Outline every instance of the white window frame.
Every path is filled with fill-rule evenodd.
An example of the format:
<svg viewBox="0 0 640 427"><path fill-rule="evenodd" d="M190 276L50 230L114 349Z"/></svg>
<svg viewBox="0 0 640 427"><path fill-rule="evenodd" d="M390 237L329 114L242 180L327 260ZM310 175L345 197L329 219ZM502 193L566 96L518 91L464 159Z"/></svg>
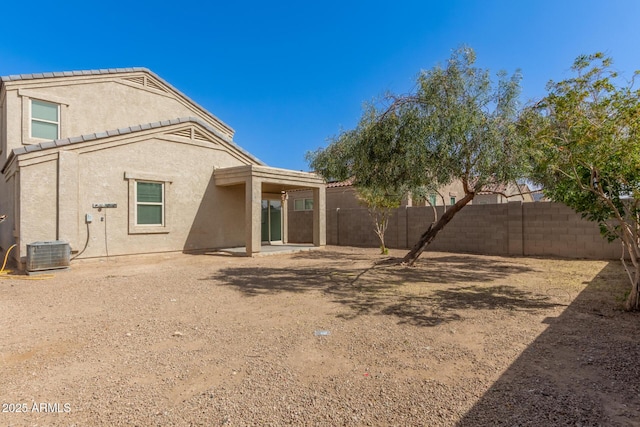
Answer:
<svg viewBox="0 0 640 427"><path fill-rule="evenodd" d="M175 213L175 205L172 203L175 198L172 184L176 177L151 173L132 171L134 172L125 172L124 177L128 184L128 204L129 234L166 234L172 231L173 220ZM163 192L163 224L137 224L137 182L146 182L162 184ZM150 205L153 204L145 202L141 203Z"/></svg>
<svg viewBox="0 0 640 427"><path fill-rule="evenodd" d="M18 88L18 95L21 99L22 119L21 136L20 140L23 145L37 144L48 140L42 138L32 137L32 100L58 105L58 140L65 137L65 130L68 126L68 115L66 111L69 106L69 99L60 96L54 95L45 90L37 90Z"/></svg>
<svg viewBox="0 0 640 427"><path fill-rule="evenodd" d="M135 201L135 227L164 227L165 223L165 209L166 211L165 202L166 199L165 194L165 183L159 181L139 180L135 180L135 189L134 193ZM156 184L161 186L162 202L142 202L138 201L138 183L143 183ZM161 224L142 224L138 222L138 209L140 205L145 206L161 206Z"/></svg>
<svg viewBox="0 0 640 427"><path fill-rule="evenodd" d="M33 123L34 121L42 123L55 124L56 126L56 139L60 139L61 115L61 111L60 104L53 102L46 101L39 99L31 99L29 104L30 108L29 137L34 139L45 140L49 140L46 138L38 137L33 135ZM46 104L51 106L55 106L57 111L57 121L53 121L39 118L35 118L33 115L33 103L35 102L42 104Z"/></svg>

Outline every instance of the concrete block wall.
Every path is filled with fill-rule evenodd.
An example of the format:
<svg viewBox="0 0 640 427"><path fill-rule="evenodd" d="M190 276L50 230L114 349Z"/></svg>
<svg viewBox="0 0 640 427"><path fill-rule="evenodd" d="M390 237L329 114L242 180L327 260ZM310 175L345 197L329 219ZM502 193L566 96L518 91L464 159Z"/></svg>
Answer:
<svg viewBox="0 0 640 427"><path fill-rule="evenodd" d="M502 204L469 205L459 212L439 234L430 247L433 251L462 252L492 255L538 256L553 256L569 258L616 259L621 256L621 247L618 241L610 243L600 235L597 224L586 220L564 205L557 203L524 203L518 201ZM372 221L365 208L329 209L327 213L327 244L333 245L377 247L379 242L375 234ZM406 249L412 247L433 220L433 209L429 207L401 207L394 212L385 235L385 241L388 247ZM304 228L311 228L311 219L304 217L304 212L289 211L289 242L306 242ZM443 214L443 207L438 207L438 218Z"/></svg>
<svg viewBox="0 0 640 427"><path fill-rule="evenodd" d="M523 251L525 255L537 255L541 256L548 255L564 257L599 259L610 259L621 258L621 244L617 241L610 243L601 236L597 224L586 220L566 206L558 203L528 203L522 205L523 213L523 238L524 246Z"/></svg>
<svg viewBox="0 0 640 427"><path fill-rule="evenodd" d="M288 216L288 242L293 243L311 243L313 240L313 211L294 211L290 209ZM329 219L330 213L327 211L327 224L330 223ZM327 237L329 234L329 230L327 230Z"/></svg>
<svg viewBox="0 0 640 427"><path fill-rule="evenodd" d="M438 251L479 253L495 255L508 255L507 240L507 229L503 226L507 217L506 204L494 204L492 205L469 205L456 214L449 224L441 231L430 246L432 250ZM422 207L420 208L408 208L408 238L409 244L405 247L412 247L433 220L433 211L431 207ZM443 208L438 206L438 218L443 214Z"/></svg>
<svg viewBox="0 0 640 427"><path fill-rule="evenodd" d="M356 246L375 247L379 246L379 241L375 233L373 223L366 208L354 208L350 209L340 209L337 213L338 244L348 246ZM392 234L388 228L385 237Z"/></svg>

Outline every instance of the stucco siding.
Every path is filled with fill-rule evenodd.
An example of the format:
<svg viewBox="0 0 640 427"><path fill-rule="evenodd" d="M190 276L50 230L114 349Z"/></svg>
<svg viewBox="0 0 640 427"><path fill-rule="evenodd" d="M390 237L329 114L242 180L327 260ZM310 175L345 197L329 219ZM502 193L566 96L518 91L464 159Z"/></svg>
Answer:
<svg viewBox="0 0 640 427"><path fill-rule="evenodd" d="M324 183L314 175L267 167L232 141L234 130L149 70L128 68L12 76L2 77L0 84L0 126L4 180L0 180L0 208L9 216L0 229L0 251L5 251L15 241L20 244L12 255L19 262L25 262L26 244L37 241L63 240L69 242L73 254L80 258L170 251L193 251L245 245L249 255L260 251L260 233L261 195L271 192L279 193L284 189L312 188L317 207L313 217L313 243L318 246L324 245ZM245 175L241 181L224 183L217 181L216 173L229 179L237 172ZM31 137L33 125L36 134L50 139ZM148 199L136 202L138 192Z"/></svg>
<svg viewBox="0 0 640 427"><path fill-rule="evenodd" d="M43 141L29 137L30 118L29 113L29 99L39 99L60 104L60 138L65 138L182 117L197 116L210 123L216 122L169 92L154 91L136 86L120 78L113 78L112 80L83 82L71 85L52 85L44 81L35 81L30 85L24 84L18 88L7 90L7 105L9 113L7 132L9 150L23 145Z"/></svg>
<svg viewBox="0 0 640 427"><path fill-rule="evenodd" d="M4 101L5 113L5 125L2 130L3 138L2 162L3 164L9 155L11 149L21 146L22 140L22 100L18 95L17 90L11 90L6 92L6 95Z"/></svg>
<svg viewBox="0 0 640 427"><path fill-rule="evenodd" d="M24 255L25 245L34 241L61 239L70 241L73 252L82 251L81 257L90 257L166 251L186 251L244 244L244 190L243 186L217 187L213 181L213 168L237 166L243 164L224 151L166 140L160 135L110 146L107 150L98 146L76 148L77 160L71 152L47 154L49 160L42 162L35 158L26 159L21 169L23 189L21 251ZM131 233L131 188L127 174L165 183L165 205L166 231L151 233ZM77 205L73 206L74 187L71 178L77 176ZM93 204L115 203L117 208L94 208ZM57 195L65 195L72 203L58 203ZM86 214L92 215L92 222L86 223Z"/></svg>
<svg viewBox="0 0 640 427"><path fill-rule="evenodd" d="M38 241L48 241L57 239L57 163L56 158L49 156L48 160L30 165L20 172L20 178L20 231L20 253L25 254L26 244Z"/></svg>
<svg viewBox="0 0 640 427"><path fill-rule="evenodd" d="M15 189L16 185L15 183L19 178L17 174L16 174L9 177L5 183L3 178L0 187L0 215L6 215L6 219L0 225L0 252L4 254L7 249L14 243L14 230L16 230L18 218L16 218L16 213L19 209L16 209ZM18 252L16 249L13 255L14 255Z"/></svg>

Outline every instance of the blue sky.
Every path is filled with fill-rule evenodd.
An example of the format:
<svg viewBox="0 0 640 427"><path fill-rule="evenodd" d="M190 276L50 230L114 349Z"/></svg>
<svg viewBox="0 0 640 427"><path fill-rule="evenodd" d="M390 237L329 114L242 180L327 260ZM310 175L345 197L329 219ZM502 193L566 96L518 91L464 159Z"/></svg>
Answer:
<svg viewBox="0 0 640 427"><path fill-rule="evenodd" d="M614 65L628 77L640 66L640 0L442 1L333 1L312 2L202 1L164 2L134 1L34 1L3 4L3 22L0 28L0 75L41 72L140 66L151 69L235 129L235 142L271 166L307 171L304 153L326 145L328 138L356 125L363 102L373 100L388 91L407 92L419 71L446 61L452 50L465 43L476 50L479 66L492 70L522 71L523 102L544 96L546 82L570 77L570 66L578 54L604 51L614 58Z"/></svg>

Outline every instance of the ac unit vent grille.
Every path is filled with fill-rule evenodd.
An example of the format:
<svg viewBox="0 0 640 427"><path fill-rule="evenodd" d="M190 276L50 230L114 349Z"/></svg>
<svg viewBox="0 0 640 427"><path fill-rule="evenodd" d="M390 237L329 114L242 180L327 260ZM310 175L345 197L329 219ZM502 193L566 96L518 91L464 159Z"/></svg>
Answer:
<svg viewBox="0 0 640 427"><path fill-rule="evenodd" d="M46 242L35 242L27 245L27 253L26 270L30 272L46 270L68 268L70 264L70 247L67 242L59 241L50 241Z"/></svg>

